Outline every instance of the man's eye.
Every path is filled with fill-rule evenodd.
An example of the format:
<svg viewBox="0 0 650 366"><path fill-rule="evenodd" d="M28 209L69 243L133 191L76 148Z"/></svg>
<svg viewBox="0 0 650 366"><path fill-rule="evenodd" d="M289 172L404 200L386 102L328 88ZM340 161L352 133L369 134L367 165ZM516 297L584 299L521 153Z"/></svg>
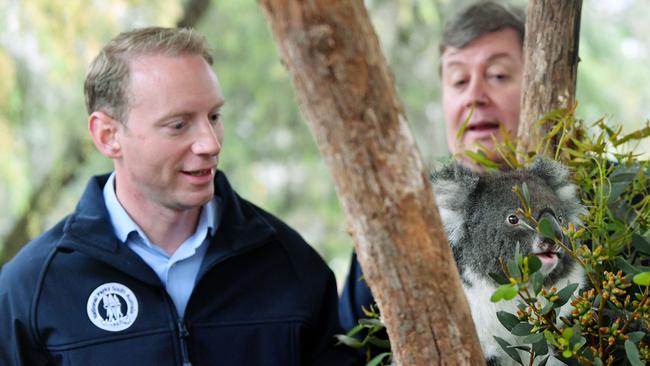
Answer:
<svg viewBox="0 0 650 366"><path fill-rule="evenodd" d="M507 74L502 74L498 73L500 74L494 74L490 76L491 78L496 80L499 81L506 81L510 79L510 76Z"/></svg>
<svg viewBox="0 0 650 366"><path fill-rule="evenodd" d="M455 87L460 87L466 84L466 79L460 79L452 81L452 85Z"/></svg>
<svg viewBox="0 0 650 366"><path fill-rule="evenodd" d="M211 122L211 123L215 124L216 123L220 120L222 114L217 112L215 113L210 114L209 118Z"/></svg>
<svg viewBox="0 0 650 366"><path fill-rule="evenodd" d="M186 123L182 121L179 121L172 123L170 126L171 129L178 131L183 129L186 127Z"/></svg>
<svg viewBox="0 0 650 366"><path fill-rule="evenodd" d="M507 222L512 225L515 225L519 223L519 219L516 215L512 214L514 215L509 215L507 218Z"/></svg>

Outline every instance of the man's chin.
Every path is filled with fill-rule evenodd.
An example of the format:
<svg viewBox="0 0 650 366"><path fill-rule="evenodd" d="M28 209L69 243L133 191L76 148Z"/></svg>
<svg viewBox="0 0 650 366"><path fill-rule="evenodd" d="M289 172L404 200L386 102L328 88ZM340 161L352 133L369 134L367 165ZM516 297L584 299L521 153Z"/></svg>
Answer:
<svg viewBox="0 0 650 366"><path fill-rule="evenodd" d="M193 192L186 195L182 197L179 196L175 205L177 210L189 210L201 207L210 201L214 196L214 190L207 190L204 192Z"/></svg>

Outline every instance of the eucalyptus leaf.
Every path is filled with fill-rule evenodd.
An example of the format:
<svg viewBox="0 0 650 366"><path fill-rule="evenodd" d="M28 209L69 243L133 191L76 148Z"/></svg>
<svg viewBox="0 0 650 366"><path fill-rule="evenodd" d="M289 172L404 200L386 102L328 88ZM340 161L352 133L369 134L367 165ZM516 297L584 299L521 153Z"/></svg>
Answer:
<svg viewBox="0 0 650 366"><path fill-rule="evenodd" d="M576 352L581 348L583 347L586 342L586 338L582 336L581 327L577 325L573 327L573 334L571 338L570 339L570 344L572 345L572 349L575 353Z"/></svg>
<svg viewBox="0 0 650 366"><path fill-rule="evenodd" d="M517 294L517 289L514 285L510 284L506 284L498 287L493 294L490 299L491 302L497 302L503 300L512 300Z"/></svg>
<svg viewBox="0 0 650 366"><path fill-rule="evenodd" d="M544 278L543 274L540 272L536 272L531 275L530 280L535 295L539 294L543 286Z"/></svg>
<svg viewBox="0 0 650 366"><path fill-rule="evenodd" d="M626 353L628 360L632 366L643 366L644 364L640 359L639 351L634 343L628 340L626 340L624 345Z"/></svg>
<svg viewBox="0 0 650 366"><path fill-rule="evenodd" d="M390 352L383 352L385 353L381 353L371 359L366 365L367 366L376 366L380 364L383 360L392 355L392 353Z"/></svg>
<svg viewBox="0 0 650 366"><path fill-rule="evenodd" d="M491 160L481 151L476 152L476 151L467 150L463 153L468 157L485 167L495 169L499 167L499 165L493 161Z"/></svg>
<svg viewBox="0 0 650 366"><path fill-rule="evenodd" d="M555 303L553 302L548 302L540 311L541 314L544 315L548 314L551 311L555 308Z"/></svg>
<svg viewBox="0 0 650 366"><path fill-rule="evenodd" d="M507 267L511 277L516 278L520 278L522 275L518 263L517 265L517 260L509 260L507 263Z"/></svg>
<svg viewBox="0 0 650 366"><path fill-rule="evenodd" d="M370 336L368 339L368 343L375 346L386 349L390 349L390 341L385 339L381 339L374 336Z"/></svg>
<svg viewBox="0 0 650 366"><path fill-rule="evenodd" d="M544 334L542 333L531 333L520 340L521 343L532 344L539 342L543 340L544 340Z"/></svg>
<svg viewBox="0 0 650 366"><path fill-rule="evenodd" d="M520 350L525 352L530 353L531 349L529 346L521 345L516 345L511 347L514 349Z"/></svg>
<svg viewBox="0 0 650 366"><path fill-rule="evenodd" d="M650 285L650 272L641 272L643 273L636 274L633 278L633 282L641 286L646 286Z"/></svg>
<svg viewBox="0 0 650 366"><path fill-rule="evenodd" d="M536 355L541 356L545 355L549 352L548 344L543 333L537 333L542 336L540 341L534 342L532 346L533 346L533 351L534 351Z"/></svg>
<svg viewBox="0 0 650 366"><path fill-rule="evenodd" d="M521 256L521 250L519 241L517 241L515 245L515 263Z"/></svg>
<svg viewBox="0 0 650 366"><path fill-rule="evenodd" d="M546 365L548 361L551 356L548 356L542 360L538 365L539 366L544 366Z"/></svg>
<svg viewBox="0 0 650 366"><path fill-rule="evenodd" d="M522 185L522 194L526 204L528 207L530 204L530 196L528 188L526 183L525 181Z"/></svg>
<svg viewBox="0 0 650 366"><path fill-rule="evenodd" d="M625 334L629 337L629 341L636 343L643 339L646 334L645 332L639 331L635 331L637 332L632 332Z"/></svg>
<svg viewBox="0 0 650 366"><path fill-rule="evenodd" d="M540 233L543 238L552 240L559 239L556 236L553 223L547 218L546 217L542 217L539 221L537 227L538 232Z"/></svg>
<svg viewBox="0 0 650 366"><path fill-rule="evenodd" d="M626 166L620 165L609 175L609 179L611 183L626 183L630 184L634 180L637 175L639 171L639 165Z"/></svg>
<svg viewBox="0 0 650 366"><path fill-rule="evenodd" d="M540 120L549 121L554 121L558 120L562 118L564 113L566 113L566 109L555 109L549 112L548 112L541 117Z"/></svg>
<svg viewBox="0 0 650 366"><path fill-rule="evenodd" d="M610 210L613 214L615 219L623 223L626 223L630 221L634 218L634 210L630 204L624 201L618 200L608 205ZM614 227L623 228L623 225L612 221L611 225L617 225Z"/></svg>
<svg viewBox="0 0 650 366"><path fill-rule="evenodd" d="M508 342L501 338L496 336L492 337L497 341L505 353L512 359L519 364L523 366L523 364L520 356L518 352L514 349L512 347Z"/></svg>
<svg viewBox="0 0 650 366"><path fill-rule="evenodd" d="M530 331L532 330L533 326L532 324L522 322L513 327L511 331L512 334L518 336L527 336L531 334Z"/></svg>
<svg viewBox="0 0 650 366"><path fill-rule="evenodd" d="M543 333L545 338L549 344L554 344L555 340L555 337L553 333L547 330L546 329Z"/></svg>
<svg viewBox="0 0 650 366"><path fill-rule="evenodd" d="M562 338L569 340L573 337L574 333L574 329L569 327L562 329Z"/></svg>
<svg viewBox="0 0 650 366"><path fill-rule="evenodd" d="M362 347L363 347L363 343L359 340L353 337L352 337L345 335L340 334L336 334L335 337L339 342L353 348L358 349Z"/></svg>
<svg viewBox="0 0 650 366"><path fill-rule="evenodd" d="M620 196L626 189L629 185L629 182L620 182L616 183L612 183L609 187L605 192L608 198L608 203L611 204L619 200Z"/></svg>
<svg viewBox="0 0 650 366"><path fill-rule="evenodd" d="M362 329L367 328L363 326L358 324L359 325L356 325L352 328L345 334L348 336L353 336L358 333L362 330ZM362 320L358 321L361 322L361 321Z"/></svg>
<svg viewBox="0 0 650 366"><path fill-rule="evenodd" d="M474 104L472 106L469 113L467 117L464 121L459 128L456 135L456 140L460 141L466 129L473 114L475 109L475 108Z"/></svg>
<svg viewBox="0 0 650 366"><path fill-rule="evenodd" d="M640 252L647 255L650 255L650 242L647 241L644 237L636 233L632 235L632 244L636 250L637 249Z"/></svg>
<svg viewBox="0 0 650 366"><path fill-rule="evenodd" d="M520 323L520 322L515 315L504 311L498 311L496 315L497 315L497 318L500 322L508 331L512 331L512 330L516 325Z"/></svg>
<svg viewBox="0 0 650 366"><path fill-rule="evenodd" d="M636 274L641 273L641 271L621 257L617 257L614 262L617 268L628 274Z"/></svg>
<svg viewBox="0 0 650 366"><path fill-rule="evenodd" d="M573 156L584 157L585 155L584 153L578 150L573 149L566 147L562 148L563 152L568 152L572 154Z"/></svg>
<svg viewBox="0 0 650 366"><path fill-rule="evenodd" d="M542 263L540 259L535 255L530 255L528 256L529 274L532 274L537 273L538 270L542 267Z"/></svg>
<svg viewBox="0 0 650 366"><path fill-rule="evenodd" d="M557 295L559 298L558 300L553 303L555 303L555 307L559 307L563 305L571 299L571 297L575 291L578 287L578 283L574 283L568 285L557 293Z"/></svg>
<svg viewBox="0 0 650 366"><path fill-rule="evenodd" d="M494 273L492 272L487 274L498 284L501 285L510 283L509 279L501 272L502 273Z"/></svg>
<svg viewBox="0 0 650 366"><path fill-rule="evenodd" d="M385 327L385 326L380 319L374 318L363 318L358 321L360 325L367 327L381 327L381 328Z"/></svg>

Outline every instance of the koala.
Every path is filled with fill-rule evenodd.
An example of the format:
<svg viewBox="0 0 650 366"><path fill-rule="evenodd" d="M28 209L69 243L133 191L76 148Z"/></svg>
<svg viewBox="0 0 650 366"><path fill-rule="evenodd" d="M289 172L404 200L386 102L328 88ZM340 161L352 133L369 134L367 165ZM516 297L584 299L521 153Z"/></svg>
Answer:
<svg viewBox="0 0 650 366"><path fill-rule="evenodd" d="M546 277L545 285L561 288L568 283L585 283L584 269L557 245L540 237L535 230L535 225L518 213L517 209L522 207L520 200L512 190L513 186L527 185L533 217L538 221L545 216L552 223L557 237L561 237L561 227L571 223L581 225L580 216L586 213L576 195L576 186L569 181L569 172L561 163L545 158L538 158L530 167L506 172L476 173L457 163L449 165L431 175L432 185L442 222L458 267L483 352L489 365L502 365L515 364L504 352L492 336L503 338L511 344L516 344L514 338L506 328L501 325L496 316L497 311L516 312L516 301L491 302L490 297L499 285L490 277L488 273L503 273L499 258L513 259L517 242L523 255L536 254L542 263L541 271ZM559 313L564 314L568 312L565 305ZM549 364L560 361L549 359Z"/></svg>

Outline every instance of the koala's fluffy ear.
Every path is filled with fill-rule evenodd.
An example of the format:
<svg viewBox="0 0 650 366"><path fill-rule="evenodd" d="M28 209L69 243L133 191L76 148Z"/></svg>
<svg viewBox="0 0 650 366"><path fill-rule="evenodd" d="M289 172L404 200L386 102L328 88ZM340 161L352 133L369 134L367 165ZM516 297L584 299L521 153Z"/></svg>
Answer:
<svg viewBox="0 0 650 366"><path fill-rule="evenodd" d="M544 156L537 156L532 165L529 166L527 170L531 173L541 178L550 186L555 190L557 187L564 186L571 183L568 181L569 175L569 171L565 166L558 162L550 159Z"/></svg>
<svg viewBox="0 0 650 366"><path fill-rule="evenodd" d="M567 168L559 162L555 161L543 156L539 156L527 170L534 175L538 176L548 184L560 200L562 204L563 211L567 214L568 221L578 224L581 224L580 216L586 213L585 208L581 205L577 196L577 187L569 180L569 172Z"/></svg>
<svg viewBox="0 0 650 366"><path fill-rule="evenodd" d="M479 175L467 168L457 163L453 163L444 167L440 170L433 172L430 176L437 206L439 210L440 216L450 243L452 246L456 245L465 233L465 210L470 196L475 190L479 181Z"/></svg>

